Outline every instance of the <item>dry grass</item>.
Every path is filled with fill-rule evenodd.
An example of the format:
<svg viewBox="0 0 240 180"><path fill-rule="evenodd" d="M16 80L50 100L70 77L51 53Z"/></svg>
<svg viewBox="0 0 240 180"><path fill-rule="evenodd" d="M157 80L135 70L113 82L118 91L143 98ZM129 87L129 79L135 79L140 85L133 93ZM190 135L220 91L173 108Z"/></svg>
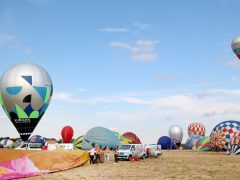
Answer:
<svg viewBox="0 0 240 180"><path fill-rule="evenodd" d="M101 165L98 164L96 165L81 167L76 168L60 172L48 174L36 177L31 178L29 179L48 180L61 179L70 180L74 179L78 180L93 179L100 180L104 179L129 180L150 179L154 179L158 180L163 179L222 179L230 180L235 179L240 179L240 156L228 156L224 153L207 152L201 153L196 153L189 151L178 150L174 151L163 151L163 155L158 158L150 158L136 162L120 161L119 164L114 164L112 155L110 162L105 163Z"/></svg>

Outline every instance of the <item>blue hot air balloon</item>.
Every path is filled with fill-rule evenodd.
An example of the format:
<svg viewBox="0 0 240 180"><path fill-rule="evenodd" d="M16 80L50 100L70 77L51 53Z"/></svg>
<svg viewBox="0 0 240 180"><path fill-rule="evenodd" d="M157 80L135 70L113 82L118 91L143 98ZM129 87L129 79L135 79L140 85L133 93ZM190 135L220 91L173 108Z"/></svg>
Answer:
<svg viewBox="0 0 240 180"><path fill-rule="evenodd" d="M45 145L46 141L47 140L43 137L39 135L35 135L33 136L29 139L29 143L37 143L42 145L43 147Z"/></svg>
<svg viewBox="0 0 240 180"><path fill-rule="evenodd" d="M119 139L118 138L114 133L114 132L106 128L102 127L94 127L88 131L84 137L84 140L82 145L82 149L88 149L92 146L89 145L95 145L93 146L100 145L101 145L102 148L104 148L107 146L112 149L117 145L120 147L121 144Z"/></svg>
<svg viewBox="0 0 240 180"><path fill-rule="evenodd" d="M174 141L172 141L170 137L166 136L161 136L163 137L160 137L157 143L157 144L162 146L160 147L163 149L176 149L176 143L175 145Z"/></svg>
<svg viewBox="0 0 240 180"><path fill-rule="evenodd" d="M186 149L192 149L196 142L202 138L202 136L200 135L193 135L187 139L185 146Z"/></svg>

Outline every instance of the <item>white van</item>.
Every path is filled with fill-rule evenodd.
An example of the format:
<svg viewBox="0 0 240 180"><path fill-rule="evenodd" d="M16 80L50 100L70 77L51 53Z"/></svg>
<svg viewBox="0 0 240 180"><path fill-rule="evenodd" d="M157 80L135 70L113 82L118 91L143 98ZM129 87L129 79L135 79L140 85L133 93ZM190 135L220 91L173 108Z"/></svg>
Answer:
<svg viewBox="0 0 240 180"><path fill-rule="evenodd" d="M40 143L27 143L23 142L19 145L20 146L14 149L25 150L42 150L42 144Z"/></svg>
<svg viewBox="0 0 240 180"><path fill-rule="evenodd" d="M145 149L143 144L124 144L126 145L121 145L118 152L118 159L122 159L129 160L133 157L136 157L145 159L147 157Z"/></svg>
<svg viewBox="0 0 240 180"><path fill-rule="evenodd" d="M156 158L162 154L161 147L161 145L153 144L145 144L145 146L144 144L147 156L148 157L153 156L151 157L156 157Z"/></svg>

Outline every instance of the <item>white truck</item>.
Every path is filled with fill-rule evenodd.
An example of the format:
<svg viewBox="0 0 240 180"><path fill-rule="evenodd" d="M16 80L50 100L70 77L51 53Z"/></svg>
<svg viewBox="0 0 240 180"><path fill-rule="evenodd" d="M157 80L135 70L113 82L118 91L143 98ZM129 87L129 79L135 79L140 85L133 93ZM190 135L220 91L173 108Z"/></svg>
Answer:
<svg viewBox="0 0 240 180"><path fill-rule="evenodd" d="M146 151L143 144L124 144L126 145L121 145L118 152L118 156L117 156L119 160L123 159L124 160L131 160L131 158L135 157L145 159L147 156Z"/></svg>
<svg viewBox="0 0 240 180"><path fill-rule="evenodd" d="M157 157L156 158L162 154L161 147L161 145L153 144L145 144L144 146L147 153L147 157L151 157L149 156L153 157Z"/></svg>

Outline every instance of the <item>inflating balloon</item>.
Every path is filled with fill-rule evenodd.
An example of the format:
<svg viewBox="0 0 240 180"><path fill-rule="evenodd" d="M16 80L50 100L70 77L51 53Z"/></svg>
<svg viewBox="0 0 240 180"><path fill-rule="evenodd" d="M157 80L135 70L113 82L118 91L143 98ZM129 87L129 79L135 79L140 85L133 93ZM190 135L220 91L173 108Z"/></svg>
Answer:
<svg viewBox="0 0 240 180"><path fill-rule="evenodd" d="M202 136L198 135L192 135L192 136L188 138L185 144L185 148L188 149L192 149L193 147L196 143L196 142L202 138Z"/></svg>
<svg viewBox="0 0 240 180"><path fill-rule="evenodd" d="M230 121L225 121L220 123L216 126L215 127L212 131L210 136L211 138L210 142L212 150L217 151L222 151L220 150L227 151L225 150L229 149L229 143L231 139L237 132L240 127L240 122L238 121L228 120Z"/></svg>
<svg viewBox="0 0 240 180"><path fill-rule="evenodd" d="M210 137L206 136L208 137L204 137L197 141L193 147L192 150L198 152L205 151L209 151L211 150L210 141Z"/></svg>
<svg viewBox="0 0 240 180"><path fill-rule="evenodd" d="M231 45L233 51L237 56L240 60L240 36L239 36L235 38L234 38Z"/></svg>
<svg viewBox="0 0 240 180"><path fill-rule="evenodd" d="M164 136L160 137L157 143L159 145L161 145L161 149L176 149L176 145L175 144L171 139L171 138L167 136Z"/></svg>
<svg viewBox="0 0 240 180"><path fill-rule="evenodd" d="M120 140L121 145L128 144L131 142L132 142L132 140L127 138L123 136L119 133L115 131L113 131L114 135Z"/></svg>
<svg viewBox="0 0 240 180"><path fill-rule="evenodd" d="M0 103L4 110L7 115L16 128L20 135L22 140L26 141L29 137L37 125L44 114L50 102L53 90L52 83L51 79L47 71L38 65L29 63L25 63L21 64L18 64L11 67L5 71L0 80Z"/></svg>
<svg viewBox="0 0 240 180"><path fill-rule="evenodd" d="M240 153L240 128L238 131L233 137L230 141L230 153L232 154L239 155Z"/></svg>
<svg viewBox="0 0 240 180"><path fill-rule="evenodd" d="M117 144L119 148L121 146L120 141L114 134L115 133L106 128L102 127L94 127L88 131L84 137L84 140L82 145L82 149L86 150L87 148L91 147L90 145L94 146L98 146L99 145L103 148L105 148L107 145L110 149L114 149Z"/></svg>
<svg viewBox="0 0 240 180"><path fill-rule="evenodd" d="M70 126L67 126L63 127L63 128L61 132L61 135L64 143L68 143L71 142L74 132L72 127Z"/></svg>
<svg viewBox="0 0 240 180"><path fill-rule="evenodd" d="M84 140L84 136L80 136L75 140L74 145L74 147L77 149L82 149L82 144Z"/></svg>
<svg viewBox="0 0 240 180"><path fill-rule="evenodd" d="M177 146L180 146L183 136L183 132L181 127L178 125L173 125L169 128L169 132L168 130L170 138L175 142Z"/></svg>
<svg viewBox="0 0 240 180"><path fill-rule="evenodd" d="M127 139L128 139L129 144L141 144L141 142L137 135L135 133L131 132L127 132L122 135L122 136Z"/></svg>
<svg viewBox="0 0 240 180"><path fill-rule="evenodd" d="M188 133L189 137L193 135L198 135L196 134L203 136L204 138L205 134L205 126L203 124L199 123L191 123L188 127Z"/></svg>

